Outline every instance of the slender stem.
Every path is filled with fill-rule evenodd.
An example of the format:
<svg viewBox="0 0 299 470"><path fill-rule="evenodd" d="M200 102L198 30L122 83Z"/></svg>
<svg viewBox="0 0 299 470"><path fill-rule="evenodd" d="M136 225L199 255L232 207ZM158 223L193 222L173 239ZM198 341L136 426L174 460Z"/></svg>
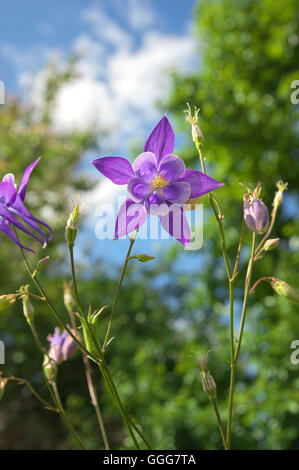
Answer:
<svg viewBox="0 0 299 470"><path fill-rule="evenodd" d="M133 431L132 428L131 424L126 413L124 409L121 401L117 392L116 388L110 375L105 365L103 364L99 364L100 369L105 380L119 408L121 415L130 435L134 443L136 448L139 450L140 448Z"/></svg>
<svg viewBox="0 0 299 470"><path fill-rule="evenodd" d="M105 447L106 450L110 450L110 448L105 428L102 416L98 402L98 399L94 382L92 375L92 371L90 363L88 358L86 354L82 351L84 365L85 367L85 371L89 392L91 399L92 405L94 406L99 426Z"/></svg>
<svg viewBox="0 0 299 470"><path fill-rule="evenodd" d="M115 386L109 373L107 367L103 364L104 360L103 357L101 363L98 364L103 377L111 392L120 411L122 417L132 439L137 449L139 449L139 446L132 429L132 425L125 411ZM82 315L85 317L79 295L78 291L74 260L73 247L70 247L70 256L72 269L72 273L74 289L77 301ZM101 355L102 354L101 350L100 350L92 328L87 320L85 324L89 329L95 346ZM130 254L137 234L137 229L135 235L131 241L129 250L126 258L125 265L127 265ZM112 316L112 321L110 317L110 329L112 322L113 318ZM123 269L123 279L126 270ZM116 302L115 304L114 313L116 308Z"/></svg>
<svg viewBox="0 0 299 470"><path fill-rule="evenodd" d="M73 427L69 419L66 414L61 401L57 386L55 382L50 384L54 393L55 401L62 419L65 425L74 438L82 449L87 450L88 450L78 434Z"/></svg>
<svg viewBox="0 0 299 470"><path fill-rule="evenodd" d="M8 381L15 381L19 383L19 384L23 384L27 386L35 397L47 408L52 411L57 412L58 412L58 409L49 404L46 400L44 400L34 388L28 380L17 377L11 376L9 378L8 376Z"/></svg>
<svg viewBox="0 0 299 470"><path fill-rule="evenodd" d="M231 365L230 388L229 393L228 418L227 425L227 433L226 437L228 449L230 448L232 419L233 404L235 385L237 366L241 345L244 329L249 295L252 272L254 260L254 254L256 234L253 232L251 254L248 265L245 282L245 286L243 303L239 334L233 361Z"/></svg>
<svg viewBox="0 0 299 470"><path fill-rule="evenodd" d="M239 243L237 253L236 259L234 267L232 276L232 280L234 280L237 274L237 272L239 264L240 256L243 243L243 239L244 233L245 224L244 217L242 217L242 221L240 235Z"/></svg>
<svg viewBox="0 0 299 470"><path fill-rule="evenodd" d="M34 321L27 321L27 323L28 323L35 341L38 348L40 352L44 355L48 355L48 353L44 347L42 345L34 323Z"/></svg>
<svg viewBox="0 0 299 470"><path fill-rule="evenodd" d="M126 270L129 260L130 256L138 231L138 229L137 229L134 236L131 238L128 250L123 267L121 273L118 285L116 291L113 304L112 310L105 337L102 349L103 354L104 353L108 343L112 325L116 310L119 295L123 280L125 276Z"/></svg>
<svg viewBox="0 0 299 470"><path fill-rule="evenodd" d="M227 450L227 444L225 436L223 425L218 407L216 398L210 397L210 399L213 405L217 419L219 429L222 439L225 450Z"/></svg>
<svg viewBox="0 0 299 470"><path fill-rule="evenodd" d="M85 347L76 337L65 323L55 309L52 303L39 282L36 275L34 275L29 265L25 256L24 251L21 247L19 247L21 252L24 263L31 278L40 292L44 298L49 308L59 323L67 332L78 345L80 348L82 350L95 360L97 363L101 363L101 358L97 357L86 349Z"/></svg>
<svg viewBox="0 0 299 470"><path fill-rule="evenodd" d="M271 276L266 276L261 278L257 281L256 281L252 287L249 292L249 296L252 295L256 288L260 283L260 282L265 281L274 280L275 278Z"/></svg>

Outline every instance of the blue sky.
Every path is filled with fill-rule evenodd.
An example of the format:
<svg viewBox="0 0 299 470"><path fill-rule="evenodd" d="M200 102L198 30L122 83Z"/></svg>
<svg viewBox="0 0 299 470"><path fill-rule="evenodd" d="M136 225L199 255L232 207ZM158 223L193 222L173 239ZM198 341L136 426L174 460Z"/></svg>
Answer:
<svg viewBox="0 0 299 470"><path fill-rule="evenodd" d="M174 68L189 72L195 65L195 42L192 29L193 0L107 0L99 1L71 0L42 2L35 0L2 2L0 21L0 79L4 81L8 93L18 93L27 101L32 101L38 108L42 99L42 88L45 77L45 66L50 59L62 64L70 54L76 52L80 58L77 65L78 79L61 90L53 116L54 128L70 130L97 125L117 129L118 138L114 135L104 145L103 154L127 156L132 140L146 137L162 115L155 103L167 93L169 81L169 71ZM81 235L82 246L88 241L93 244L97 242L94 231L98 219L95 212L100 203L116 201L117 197L125 195L125 191L106 181L89 165L90 175L98 179L98 183L90 195L85 196L89 225ZM106 240L97 243L99 254L119 258L128 241L113 242ZM163 250L169 241L138 241L140 251ZM89 154L85 160L91 160L96 157Z"/></svg>

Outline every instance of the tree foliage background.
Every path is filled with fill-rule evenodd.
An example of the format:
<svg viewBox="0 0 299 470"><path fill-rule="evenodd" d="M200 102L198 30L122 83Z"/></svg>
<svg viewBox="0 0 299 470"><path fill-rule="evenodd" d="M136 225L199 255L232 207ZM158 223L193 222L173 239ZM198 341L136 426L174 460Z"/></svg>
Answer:
<svg viewBox="0 0 299 470"><path fill-rule="evenodd" d="M204 134L204 151L208 173L227 185L216 193L223 211L230 258L234 259L241 225L243 185L263 183L263 201L271 208L276 181L282 179L290 184L273 233L281 238L280 247L255 264L254 277L274 275L299 288L298 186L299 172L298 137L298 106L291 103L291 82L299 78L299 9L296 0L283 0L279 3L268 0L201 0L196 7L194 19L200 67L190 75L183 77L178 68L172 79L172 87L162 106L170 111L178 129L189 132L183 113L187 102L200 107L200 125ZM183 252L179 246L172 247L163 257L144 266L132 264L123 287L114 328L115 339L109 348L107 360L128 410L142 426L153 447L163 449L222 448L212 409L201 387L198 367L192 351L202 354L212 348L209 358L209 368L216 381L218 398L224 421L228 398L229 365L225 360L229 355L227 288L216 223L204 198L204 246L200 252ZM270 286L262 283L251 298L238 375L233 428L232 447L243 449L299 449L299 366L290 362L290 343L299 337L298 309L296 305L274 294ZM15 172L19 179L24 168L38 155L44 156L32 177L28 202L33 213L42 213L50 206L54 215L55 241L49 245L50 267L43 275L58 306L63 313L62 282L69 275L65 267L64 226L69 206L71 188L85 188L87 183L73 172L85 151L95 147L95 135L74 133L70 135L55 134L50 127L51 106L60 83L71 78L71 63L63 74L54 70L49 82L45 111L37 120L32 109L26 108L17 100L0 107L0 173ZM75 444L69 439L57 416L41 407L24 387L9 383L0 405L1 449L74 448ZM2 372L28 378L46 396L40 372L41 361L22 315L21 304L0 316L1 336L6 345L6 363ZM80 354L59 367L59 386L70 417L91 448L102 447L80 366ZM95 306L110 304L117 282L101 259L90 259L87 267L82 265L80 286L84 300ZM1 293L7 293L27 282L17 251L1 234L0 279ZM131 447L112 401L98 379L98 390L108 432L114 447ZM236 284L235 319L239 318L248 249L244 248ZM37 325L44 339L55 324L44 305L35 304ZM190 137L179 152L189 166L198 167L198 158ZM103 321L97 332L100 339L105 329ZM250 234L246 232L246 245L250 244Z"/></svg>

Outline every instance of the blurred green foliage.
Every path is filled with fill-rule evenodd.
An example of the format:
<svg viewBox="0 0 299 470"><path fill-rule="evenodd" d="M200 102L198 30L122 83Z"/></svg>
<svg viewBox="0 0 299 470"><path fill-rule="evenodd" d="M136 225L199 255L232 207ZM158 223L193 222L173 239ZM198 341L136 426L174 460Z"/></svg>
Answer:
<svg viewBox="0 0 299 470"><path fill-rule="evenodd" d="M298 61L299 35L298 28L299 10L296 0L283 0L278 3L268 0L201 0L196 8L195 19L199 60L198 70L186 77L179 72L173 75L173 86L165 106L175 116L178 128L190 132L182 112L187 102L201 107L200 124L205 137L203 150L209 175L228 184L215 192L223 210L230 259L235 257L241 222L243 185L263 183L262 198L271 207L277 179L289 181L289 190L279 214L273 235L281 238L280 246L257 262L254 268L254 280L263 275L275 275L298 288L299 247L298 224L298 107L290 102L291 82L299 78ZM194 352L202 355L210 349L209 368L216 381L220 408L224 422L227 405L229 374L229 349L227 285L216 222L204 198L204 246L200 252L185 252L178 246L145 265L132 260L122 291L113 332L115 336L107 351L107 360L127 410L142 427L153 447L160 449L221 448L221 442L211 406L202 389ZM298 309L296 305L276 295L268 284L261 284L250 301L237 381L232 442L233 449L298 449L299 383L299 366L290 363L290 343L299 337ZM55 241L48 247L52 260L50 267L42 276L57 307L67 319L62 300L62 285L65 274L63 231L74 176L72 172L83 153L94 145L93 135L61 135L51 131L47 112L38 124L33 118L34 112L16 102L0 109L0 130L1 174L14 170L19 179L25 166L40 154L44 157L32 176L28 204L33 213L42 215L45 207L50 207L55 217ZM75 447L60 422L59 417L41 407L24 387L10 383L0 405L1 449ZM30 379L43 396L48 396L39 372L41 361L22 315L21 307L18 303L9 311L1 313L1 339L5 340L7 356L3 372ZM59 386L70 417L91 448L102 446L89 398L79 355L59 367ZM106 265L93 255L81 267L80 287L85 305L91 304L93 309L111 303L117 283ZM14 246L1 235L0 272L1 293L8 293L25 281L18 254ZM98 389L108 434L114 447L131 447L111 398L98 379ZM245 243L235 290L236 329L239 319L250 233L246 230ZM44 340L55 324L43 304L35 303L37 326ZM196 150L190 138L180 153L194 167L198 166ZM98 325L97 335L102 340L109 313L107 309ZM133 254L138 254L138 241Z"/></svg>

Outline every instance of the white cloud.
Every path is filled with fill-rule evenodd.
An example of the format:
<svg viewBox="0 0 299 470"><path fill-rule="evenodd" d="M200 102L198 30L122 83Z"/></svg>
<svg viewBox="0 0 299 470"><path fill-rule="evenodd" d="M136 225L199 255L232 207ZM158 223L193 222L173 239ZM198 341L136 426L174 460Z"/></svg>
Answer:
<svg viewBox="0 0 299 470"><path fill-rule="evenodd" d="M149 3L145 0L127 0L127 9L128 21L131 27L137 30L141 29L146 28L154 24L157 20L156 16Z"/></svg>

